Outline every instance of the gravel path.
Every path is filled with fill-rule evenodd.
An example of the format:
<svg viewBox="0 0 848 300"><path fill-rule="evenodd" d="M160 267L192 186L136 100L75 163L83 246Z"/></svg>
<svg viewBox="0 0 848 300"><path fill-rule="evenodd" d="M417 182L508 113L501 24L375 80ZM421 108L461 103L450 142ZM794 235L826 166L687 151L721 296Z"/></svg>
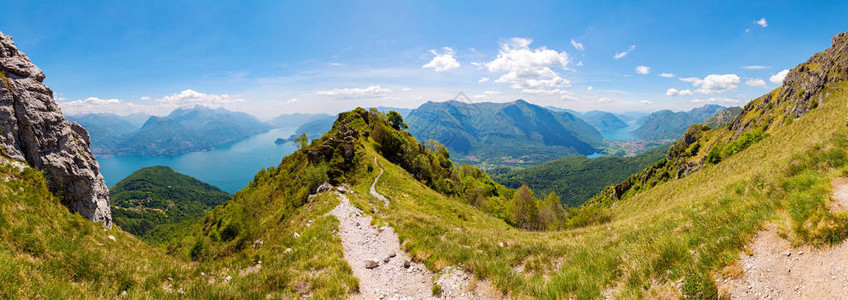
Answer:
<svg viewBox="0 0 848 300"><path fill-rule="evenodd" d="M374 159L374 163L379 169L380 167L380 172L378 175L375 179L370 188L370 194L375 197L384 202L384 207L388 207L389 203L389 200L384 196L376 191L376 185L380 177L383 173L384 171L379 165L377 161L377 160L376 156Z"/></svg>
<svg viewBox="0 0 848 300"><path fill-rule="evenodd" d="M848 243L843 242L841 245L819 249L808 246L792 248L789 242L779 236L775 225L768 225L765 231L758 233L750 247L753 255L740 254L739 265L744 273L735 278L719 280L718 285L720 290L726 290L733 299L848 299ZM833 197L832 210L845 210L848 206L848 179L840 178L833 181Z"/></svg>
<svg viewBox="0 0 848 300"><path fill-rule="evenodd" d="M400 249L399 239L391 227L376 228L371 225L372 217L353 206L346 195L335 192L340 200L340 204L327 214L337 217L340 223L338 234L341 238L344 251L344 257L353 270L353 274L359 279L359 293L353 295L353 299L435 299L439 298L454 299L494 299L503 297L486 282L477 282L461 269L452 267L444 269L438 275L431 272L421 263L413 262L408 254ZM388 200L374 190L376 183L380 176L378 175L371 187L371 194L388 204ZM442 292L438 297L433 295L434 280L441 288Z"/></svg>

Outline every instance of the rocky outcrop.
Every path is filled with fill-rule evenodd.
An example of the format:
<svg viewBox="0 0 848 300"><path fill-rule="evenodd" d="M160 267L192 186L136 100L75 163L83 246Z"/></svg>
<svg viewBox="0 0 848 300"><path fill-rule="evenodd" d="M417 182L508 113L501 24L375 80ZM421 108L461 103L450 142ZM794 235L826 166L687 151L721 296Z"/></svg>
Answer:
<svg viewBox="0 0 848 300"><path fill-rule="evenodd" d="M99 166L89 148L89 135L79 124L67 122L58 105L54 100L52 91L42 83L45 77L44 73L23 53L18 50L10 37L0 33L0 104L0 153L8 159L27 162L30 166L42 170L48 182L48 188L61 199L63 204L71 210L89 219L111 227L112 221L108 191L103 178L99 171Z"/></svg>
<svg viewBox="0 0 848 300"><path fill-rule="evenodd" d="M770 93L750 102L736 118L729 125L730 131L736 131L737 135L750 129L759 126L767 128L772 124L760 124L744 117L751 111L765 110L769 107L780 107L784 110L774 113L793 118L801 117L808 111L817 107L824 98L821 92L828 84L848 80L848 31L833 36L831 47L810 57L806 62L798 65L787 74L781 87L776 93ZM766 121L773 121L777 118L770 118Z"/></svg>

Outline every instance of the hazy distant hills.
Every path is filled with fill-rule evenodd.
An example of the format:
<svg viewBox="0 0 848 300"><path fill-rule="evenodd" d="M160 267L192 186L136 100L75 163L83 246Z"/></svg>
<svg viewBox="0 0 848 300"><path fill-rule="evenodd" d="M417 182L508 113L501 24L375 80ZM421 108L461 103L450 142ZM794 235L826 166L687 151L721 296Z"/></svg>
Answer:
<svg viewBox="0 0 848 300"><path fill-rule="evenodd" d="M127 116L122 116L106 113L100 114L90 114L71 116L65 118L70 122L76 122L81 124L88 132L92 141L91 148L92 152L96 155L100 155L108 152L123 141L125 136L140 128L149 115L139 114ZM136 122L140 117L145 118L140 122Z"/></svg>
<svg viewBox="0 0 848 300"><path fill-rule="evenodd" d="M650 114L640 127L633 131L635 135L643 139L652 140L677 139L686 131L689 126L700 123L726 109L719 105L711 104L696 108L686 112L674 112L670 110L662 110Z"/></svg>
<svg viewBox="0 0 848 300"><path fill-rule="evenodd" d="M110 114L94 114L71 117L69 119L77 122L91 132L91 149L97 155L173 156L194 151L207 150L220 145L240 140L250 136L270 130L272 126L246 113L229 111L222 108L214 109L200 106L189 108L181 108L164 117L150 116L139 129L132 121L138 116L128 116L124 117Z"/></svg>
<svg viewBox="0 0 848 300"><path fill-rule="evenodd" d="M583 120L597 129L597 130L602 131L623 128L628 127L627 123L614 114L609 112L599 111L596 110L584 112L580 112L568 109L565 109L548 106L547 108L556 112L567 112Z"/></svg>
<svg viewBox="0 0 848 300"><path fill-rule="evenodd" d="M292 114L283 114L276 117L268 122L270 124L275 128L296 128L306 123L320 119L335 119L335 116L328 114L315 114L297 113Z"/></svg>
<svg viewBox="0 0 848 300"><path fill-rule="evenodd" d="M433 139L445 145L458 161L477 163L482 162L497 164L521 164L538 163L560 157L574 155L587 155L597 152L603 143L603 138L595 128L581 119L567 112L556 112L521 100L505 103L469 103L451 100L446 102L428 102L411 111L406 119L411 134L421 140Z"/></svg>

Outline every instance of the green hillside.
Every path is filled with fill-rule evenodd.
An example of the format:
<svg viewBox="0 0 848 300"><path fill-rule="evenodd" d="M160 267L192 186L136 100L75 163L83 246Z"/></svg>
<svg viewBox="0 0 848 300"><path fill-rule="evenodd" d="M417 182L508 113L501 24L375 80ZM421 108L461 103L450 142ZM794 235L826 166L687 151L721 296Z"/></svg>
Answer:
<svg viewBox="0 0 848 300"><path fill-rule="evenodd" d="M562 200L563 205L574 207L581 204L602 190L608 185L620 182L632 174L640 171L664 157L670 145L652 148L633 157L617 157L613 156L590 159L584 156L575 156L562 158L522 169L515 169L501 168L488 171L493 180L512 188L517 188L526 183L538 195L545 195L551 192L556 193Z"/></svg>
<svg viewBox="0 0 848 300"><path fill-rule="evenodd" d="M599 151L603 144L602 138L597 130L586 122L567 112L555 112L522 100L506 103L467 103L453 100L445 102L428 102L410 112L407 119L412 135L421 140L435 140L447 147L456 161L466 163L500 165L516 165L535 164L561 157L573 155L588 155Z"/></svg>
<svg viewBox="0 0 848 300"><path fill-rule="evenodd" d="M141 169L120 181L110 188L110 193L113 216L116 224L126 231L138 236L142 236L149 231L160 225L180 222L202 216L210 209L231 199L231 195L218 188L202 182L192 177L178 173L168 167L156 166Z"/></svg>

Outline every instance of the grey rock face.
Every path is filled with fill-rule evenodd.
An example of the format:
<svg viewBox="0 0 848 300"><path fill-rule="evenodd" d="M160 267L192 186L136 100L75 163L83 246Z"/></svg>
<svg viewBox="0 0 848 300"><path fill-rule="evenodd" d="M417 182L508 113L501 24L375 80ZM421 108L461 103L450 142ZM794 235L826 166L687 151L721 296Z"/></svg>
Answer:
<svg viewBox="0 0 848 300"><path fill-rule="evenodd" d="M31 166L43 171L48 182L48 188L62 199L62 203L71 210L93 221L101 222L110 228L112 221L108 191L103 178L99 171L99 166L89 148L89 135L79 124L67 122L54 99L52 91L42 83L45 77L44 73L23 53L19 51L10 37L0 33L0 114L0 154L11 160L25 161Z"/></svg>

